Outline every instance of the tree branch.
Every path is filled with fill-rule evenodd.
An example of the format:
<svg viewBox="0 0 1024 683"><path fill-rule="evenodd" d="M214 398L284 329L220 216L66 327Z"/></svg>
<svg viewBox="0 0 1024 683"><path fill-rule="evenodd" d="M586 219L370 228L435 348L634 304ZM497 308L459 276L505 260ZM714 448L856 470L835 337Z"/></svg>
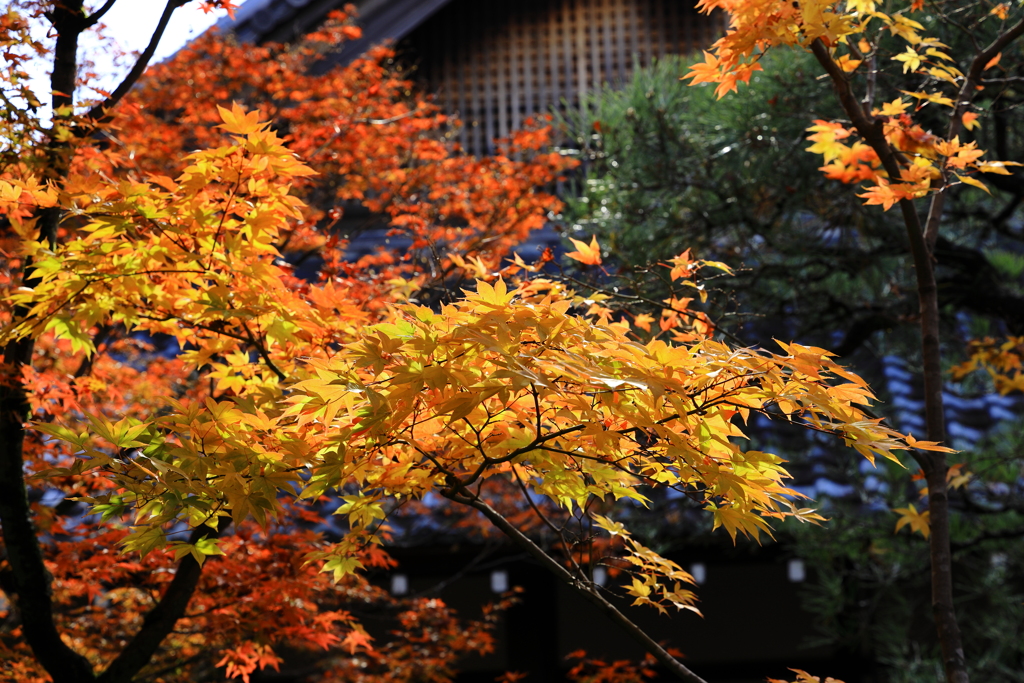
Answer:
<svg viewBox="0 0 1024 683"><path fill-rule="evenodd" d="M149 662L163 640L172 630L178 620L184 615L189 602L198 584L202 568L191 555L186 555L179 563L177 572L158 603L144 618L142 627L103 673L96 678L97 683L130 683L134 676ZM232 521L229 517L219 518L217 530L204 526L195 529L188 540L193 545L206 538L215 538L225 531Z"/></svg>
<svg viewBox="0 0 1024 683"><path fill-rule="evenodd" d="M64 643L56 626L51 595L51 576L46 568L33 524L24 473L24 444L26 436L24 421L28 417L29 403L19 374L25 359L32 356L33 340L20 340L8 344L5 350L3 379L0 383L0 521L10 574L11 597L18 610L24 630L24 636L36 659L55 681L62 683L84 683L96 680L87 660Z"/></svg>
<svg viewBox="0 0 1024 683"><path fill-rule="evenodd" d="M88 29L100 22L103 17L113 7L117 0L107 0L105 4L95 12L87 17L85 25Z"/></svg>
<svg viewBox="0 0 1024 683"><path fill-rule="evenodd" d="M174 11L189 0L168 0L157 25L146 48L140 55L134 66L110 95L102 102L96 105L87 113L86 117L96 122L109 120L109 112L130 90L142 75L147 67L158 45Z"/></svg>
<svg viewBox="0 0 1024 683"><path fill-rule="evenodd" d="M946 456L942 452L911 451L924 473L929 489L931 593L932 610L948 683L967 683L969 679L959 626L956 618L953 600ZM926 428L929 440L940 442L945 441L945 420L943 407L941 353L939 342L938 295L932 255L913 201L903 198L899 203L904 222L908 244L914 262L918 296L923 367ZM819 38L811 44L811 51L830 77L842 106L860 135L874 149L892 183L901 179L901 170L897 152L889 144L884 134L882 120L864 112L858 103L846 74L834 61L828 49Z"/></svg>
<svg viewBox="0 0 1024 683"><path fill-rule="evenodd" d="M950 140L959 135L962 128L962 117L976 96L978 85L987 64L1008 45L1024 33L1024 18L999 36L987 47L976 55L972 61L959 92L953 113L951 115L946 139ZM933 249L937 238L946 196L946 173L943 169L942 187L932 195L925 230L925 241L930 251Z"/></svg>

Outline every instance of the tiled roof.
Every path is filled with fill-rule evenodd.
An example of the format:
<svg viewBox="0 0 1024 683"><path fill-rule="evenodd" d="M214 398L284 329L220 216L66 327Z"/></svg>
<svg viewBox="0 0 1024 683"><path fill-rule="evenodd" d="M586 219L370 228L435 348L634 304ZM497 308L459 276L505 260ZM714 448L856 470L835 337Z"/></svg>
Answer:
<svg viewBox="0 0 1024 683"><path fill-rule="evenodd" d="M350 0L248 0L237 9L235 20L225 19L218 24L219 29L233 31L243 42L281 41L285 42L313 29L327 13L348 4ZM346 45L344 49L330 61L344 64L362 53L372 45L401 39L449 2L449 0L364 0L354 3L357 7L356 23L363 29L363 37Z"/></svg>

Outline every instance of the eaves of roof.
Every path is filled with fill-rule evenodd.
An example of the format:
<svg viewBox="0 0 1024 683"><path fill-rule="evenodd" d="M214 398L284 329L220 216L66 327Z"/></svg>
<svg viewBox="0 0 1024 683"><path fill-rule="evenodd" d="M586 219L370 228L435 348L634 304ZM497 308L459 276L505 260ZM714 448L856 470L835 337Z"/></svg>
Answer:
<svg viewBox="0 0 1024 683"><path fill-rule="evenodd" d="M226 19L217 24L219 29L233 31L242 42L258 42L268 41L287 42L315 29L328 12L342 7L351 0L247 0L238 9L234 20ZM451 0L364 0L355 3L358 11L356 21L363 31L362 37L345 45L342 51L329 60L333 63L347 63L367 50L370 46L388 41L398 41L447 4Z"/></svg>

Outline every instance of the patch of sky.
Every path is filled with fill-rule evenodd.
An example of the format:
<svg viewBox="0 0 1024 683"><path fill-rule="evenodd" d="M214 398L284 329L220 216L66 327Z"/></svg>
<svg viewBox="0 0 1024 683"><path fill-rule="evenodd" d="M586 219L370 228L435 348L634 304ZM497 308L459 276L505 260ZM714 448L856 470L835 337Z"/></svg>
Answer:
<svg viewBox="0 0 1024 683"><path fill-rule="evenodd" d="M90 67L98 76L90 86L112 91L135 63L134 53L142 52L147 46L166 4L149 0L120 0L102 17L102 35L95 30L88 31L80 42L79 64ZM154 64L172 55L189 41L202 33L227 13L222 10L206 14L194 0L175 10L150 63ZM41 121L48 122L50 117L48 101L50 64L39 61L31 66L31 88L45 105L39 113ZM100 2L87 2L85 6L94 12L98 7ZM46 35L48 26L40 24L38 32L40 38ZM84 97L94 97L97 93L85 92Z"/></svg>
<svg viewBox="0 0 1024 683"><path fill-rule="evenodd" d="M57 489L48 489L43 494L40 500L40 504L47 507L55 507L63 501L65 497L63 492Z"/></svg>

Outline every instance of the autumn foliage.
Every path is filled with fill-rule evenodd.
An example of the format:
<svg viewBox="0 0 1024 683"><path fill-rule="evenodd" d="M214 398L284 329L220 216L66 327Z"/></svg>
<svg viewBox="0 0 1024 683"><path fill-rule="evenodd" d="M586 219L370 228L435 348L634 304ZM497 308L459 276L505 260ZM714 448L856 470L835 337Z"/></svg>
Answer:
<svg viewBox="0 0 1024 683"><path fill-rule="evenodd" d="M730 536L766 534L778 518L819 519L786 484L789 475L780 456L748 448L743 432L752 413L835 435L866 458L892 458L902 449L947 450L901 436L865 411L873 398L865 383L818 348L783 343L779 352L731 347L713 337L714 327L690 306L703 268L725 268L683 254L664 266L681 293L668 301L653 339L649 320L629 319L612 301L547 278L508 251L559 205L544 189L567 165L546 151L543 127L513 137L507 155L479 160L459 154L443 136L447 122L430 103L404 95L407 84L386 68L386 50L326 75L309 76L311 64L355 31L340 15L300 46L245 49L211 36L154 72L135 96L97 117L58 107L51 126L31 131L9 111L6 134L24 153L7 159L0 176L0 208L4 223L3 315L5 484L23 499L26 485L55 493L60 505L3 506L6 613L4 668L19 680L127 680L141 671L152 680L198 680L218 666L234 678L281 664L283 648L329 649L324 670L360 680L443 680L460 654L490 648L494 611L467 627L436 599L399 603L365 581L364 570L388 568L389 514L438 498L477 514L614 617L580 560L615 564L634 603L685 609L693 606L690 575L634 538L615 517L616 502L671 488L697 501ZM386 218L392 230L409 237L410 248L346 261L344 240L331 230L338 203L357 200ZM595 530L565 557L555 559L510 520L523 510L543 520L545 509L587 516ZM374 644L349 608L358 602L391 612L396 624L391 640ZM340 498L338 539L303 531L329 497ZM621 615L619 623L674 674L700 680ZM314 280L298 279L287 259L294 251L318 253L324 262ZM38 52L8 13L10 49ZM586 265L600 263L600 247L591 241L572 255ZM194 97L201 88L225 104Z"/></svg>
<svg viewBox="0 0 1024 683"><path fill-rule="evenodd" d="M240 398L263 383L275 384L299 357L352 338L362 326L386 319L390 305L451 279L453 267L435 254L471 255L479 265L494 264L558 205L543 189L565 165L560 156L541 153L547 131L540 126L509 142L513 158L461 156L443 137L449 122L388 67L389 51L380 49L349 67L313 77L307 70L318 57L358 31L339 14L303 46L263 46L258 55L222 36L209 35L149 73L139 89L90 138L74 138L74 127L94 124L68 111L53 126L74 143L68 177L46 185L46 149L31 135L31 112L8 109L3 192L5 268L4 274L5 338L32 338L35 360L12 371L43 431L88 428L87 416L134 426L167 415L167 402ZM460 655L490 649L494 616L467 624L436 600L402 602L355 576L338 583L303 560L324 538L296 528L316 526L320 513L284 500L244 498L230 537L193 539L179 523L145 559L120 553L131 529L120 521L132 502L41 433L24 441L30 474L46 470L44 487L78 499L105 497L84 519L82 503L32 505L54 579L54 610L91 666L104 667L136 632L175 576L172 568L187 555L198 563L215 554L176 629L145 670L163 680L197 680L213 673L215 665L235 677L281 663L274 647L329 649L340 654L323 667L350 669L368 680L450 671ZM345 202L356 199L385 216L412 245L403 253L385 249L356 263L345 260L345 241L330 229ZM15 612L8 611L6 670L18 680L36 680L43 672L30 657ZM30 40L27 16L4 15L10 65L46 52ZM395 643L375 646L347 609L367 605L396 623ZM263 124L231 102L248 96L319 166L307 167ZM39 210L60 205L70 208L59 227L60 256L36 238ZM316 284L299 280L282 255L313 253L325 261ZM368 569L388 569L394 563L375 545L353 554ZM26 262L55 298L47 303L21 287ZM230 109L218 110L216 98L196 99L194 78L222 77L214 91ZM287 363L269 352L260 364L250 364L251 334L263 350L291 348ZM7 95L34 96L19 79L11 81ZM126 463L142 453L129 449L106 453ZM71 260L99 260L72 276ZM288 512L275 524L265 514L284 505ZM290 87L282 103L276 90L282 82ZM186 158L198 146L216 151ZM242 137L227 138L223 125Z"/></svg>

